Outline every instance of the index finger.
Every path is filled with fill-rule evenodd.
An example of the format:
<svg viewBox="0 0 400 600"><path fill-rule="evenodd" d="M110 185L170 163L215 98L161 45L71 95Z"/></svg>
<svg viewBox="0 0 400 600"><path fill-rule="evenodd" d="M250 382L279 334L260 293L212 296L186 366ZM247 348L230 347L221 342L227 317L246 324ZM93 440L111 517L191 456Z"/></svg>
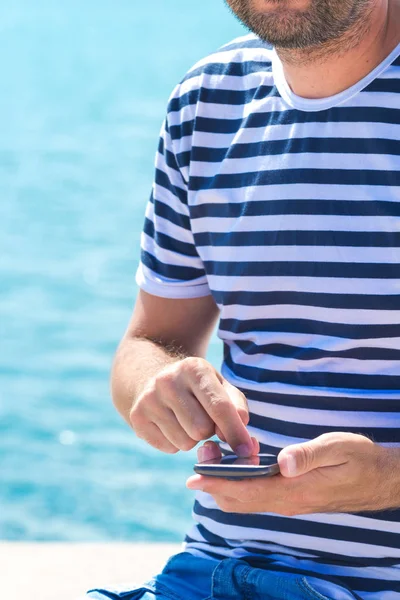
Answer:
<svg viewBox="0 0 400 600"><path fill-rule="evenodd" d="M250 457L253 453L253 443L250 435L244 424L237 407L230 397L215 373L209 372L205 377L192 383L192 391L204 409L222 433L227 442L238 456L245 457Z"/></svg>

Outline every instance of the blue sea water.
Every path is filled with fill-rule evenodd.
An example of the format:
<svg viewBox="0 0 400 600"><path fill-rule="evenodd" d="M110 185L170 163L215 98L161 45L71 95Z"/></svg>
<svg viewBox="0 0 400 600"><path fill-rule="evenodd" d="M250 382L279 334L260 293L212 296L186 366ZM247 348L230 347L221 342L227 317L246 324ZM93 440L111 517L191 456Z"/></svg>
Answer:
<svg viewBox="0 0 400 600"><path fill-rule="evenodd" d="M108 374L113 354L129 318L137 291L134 280L139 253L139 238L153 174L153 158L167 100L173 87L195 61L243 31L220 0L153 0L146 2L127 0L34 0L15 0L2 6L0 22L0 408L0 538L12 540L179 540L189 522L192 498L184 483L192 468L193 454L170 457L158 453L137 439L114 411L109 396ZM221 347L214 338L209 359L218 367Z"/></svg>

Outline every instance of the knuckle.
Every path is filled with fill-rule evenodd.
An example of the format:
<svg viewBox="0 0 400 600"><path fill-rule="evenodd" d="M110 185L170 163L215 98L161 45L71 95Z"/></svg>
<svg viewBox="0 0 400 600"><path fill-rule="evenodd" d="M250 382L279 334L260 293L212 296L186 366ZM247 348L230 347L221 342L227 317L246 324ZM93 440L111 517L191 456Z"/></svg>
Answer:
<svg viewBox="0 0 400 600"><path fill-rule="evenodd" d="M211 388L212 390L211 376L213 372L213 368L208 362L201 358L195 357L190 357L184 360L187 363L183 367L188 376L199 388L201 392L208 393Z"/></svg>
<svg viewBox="0 0 400 600"><path fill-rule="evenodd" d="M171 446L171 447L164 448L160 449L165 453L173 455L178 453L179 451L179 449Z"/></svg>
<svg viewBox="0 0 400 600"><path fill-rule="evenodd" d="M131 410L129 416L130 421L131 425L135 430L140 428L143 424L143 417L142 413L141 408L139 405L135 405Z"/></svg>
<svg viewBox="0 0 400 600"><path fill-rule="evenodd" d="M206 363L203 359L196 357L187 357L181 361L181 365L180 366L183 371L192 375L197 376L195 375L201 376L204 372L205 367Z"/></svg>
<svg viewBox="0 0 400 600"><path fill-rule="evenodd" d="M205 430L207 429L202 430L196 429L194 432L194 438L196 442L200 442L204 440L208 440L210 438L214 435L214 430Z"/></svg>
<svg viewBox="0 0 400 600"><path fill-rule="evenodd" d="M354 459L355 452L357 452L359 456L360 464L365 464L370 462L369 458L369 450L375 445L372 439L366 435L360 434L346 434L345 442L341 446L342 452L341 452L348 461Z"/></svg>
<svg viewBox="0 0 400 600"><path fill-rule="evenodd" d="M229 409L229 405L230 405L229 401L222 398L216 397L215 396L210 398L210 410L213 417L217 419L225 417Z"/></svg>
<svg viewBox="0 0 400 600"><path fill-rule="evenodd" d="M300 445L297 450L300 464L302 465L303 469L308 471L314 463L314 450L311 445Z"/></svg>
<svg viewBox="0 0 400 600"><path fill-rule="evenodd" d="M237 387L236 389L239 394L243 407L247 414L247 411L248 403L247 398L243 392L241 392Z"/></svg>
<svg viewBox="0 0 400 600"><path fill-rule="evenodd" d="M243 407L239 407L237 410L238 413L242 421L245 425L248 425L250 418L248 411Z"/></svg>
<svg viewBox="0 0 400 600"><path fill-rule="evenodd" d="M155 376L154 382L155 392L160 393L164 393L167 391L172 391L175 389L176 379L176 373L172 370L165 370Z"/></svg>
<svg viewBox="0 0 400 600"><path fill-rule="evenodd" d="M137 419L137 407L136 405L130 409L129 416L130 422L133 424Z"/></svg>
<svg viewBox="0 0 400 600"><path fill-rule="evenodd" d="M138 438L145 441L149 443L147 439L147 437L144 431L137 428L134 428L134 431L137 437Z"/></svg>
<svg viewBox="0 0 400 600"><path fill-rule="evenodd" d="M138 438L155 447L158 447L155 445L157 442L153 440L151 435L148 430L144 427L143 428L139 428L135 429L135 433Z"/></svg>
<svg viewBox="0 0 400 600"><path fill-rule="evenodd" d="M147 404L148 400L153 398L156 397L157 393L157 376L156 376L149 381L145 387L143 391L138 398L135 405L139 405L143 403Z"/></svg>
<svg viewBox="0 0 400 600"><path fill-rule="evenodd" d="M180 407L183 411L187 411L189 410L188 401L186 397L182 394L179 394L174 397L174 404L178 407Z"/></svg>
<svg viewBox="0 0 400 600"><path fill-rule="evenodd" d="M139 429L135 429L135 433L138 438L142 440L148 444L153 446L157 448L158 449L156 445L156 442L154 442L146 429L141 429L137 428Z"/></svg>
<svg viewBox="0 0 400 600"><path fill-rule="evenodd" d="M213 436L215 431L214 425L210 422L211 423L203 424L199 424L195 425L194 430L194 439L197 441L201 441L205 439L207 439Z"/></svg>
<svg viewBox="0 0 400 600"><path fill-rule="evenodd" d="M164 440L152 438L153 437L149 436L143 439L148 442L147 443L156 449L165 453L170 454L176 454L179 450L179 449Z"/></svg>
<svg viewBox="0 0 400 600"><path fill-rule="evenodd" d="M186 452L192 450L197 444L197 442L192 440L186 440L188 441L184 441L179 444L179 449Z"/></svg>

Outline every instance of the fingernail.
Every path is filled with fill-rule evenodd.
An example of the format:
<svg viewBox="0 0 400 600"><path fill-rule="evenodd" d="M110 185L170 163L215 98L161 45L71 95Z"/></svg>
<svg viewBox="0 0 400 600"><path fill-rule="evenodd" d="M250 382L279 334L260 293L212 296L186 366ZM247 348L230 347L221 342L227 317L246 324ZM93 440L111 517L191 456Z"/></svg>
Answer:
<svg viewBox="0 0 400 600"><path fill-rule="evenodd" d="M284 460L284 467L286 471L289 476L293 476L296 475L297 468L295 455L289 453L284 456L283 462Z"/></svg>
<svg viewBox="0 0 400 600"><path fill-rule="evenodd" d="M235 448L235 452L237 456L242 457L244 458L249 457L253 454L253 443L249 444L242 444Z"/></svg>

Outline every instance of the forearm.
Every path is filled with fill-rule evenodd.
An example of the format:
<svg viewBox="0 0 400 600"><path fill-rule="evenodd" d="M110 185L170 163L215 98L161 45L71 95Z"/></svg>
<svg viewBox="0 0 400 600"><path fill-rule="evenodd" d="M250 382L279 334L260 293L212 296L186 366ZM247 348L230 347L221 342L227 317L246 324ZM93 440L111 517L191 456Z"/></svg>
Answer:
<svg viewBox="0 0 400 600"><path fill-rule="evenodd" d="M136 398L141 394L152 378L168 365L183 359L187 356L182 350L171 346L166 347L154 341L144 338L134 337L124 337L118 349L114 361L111 377L111 388L114 405L129 425L129 413Z"/></svg>

